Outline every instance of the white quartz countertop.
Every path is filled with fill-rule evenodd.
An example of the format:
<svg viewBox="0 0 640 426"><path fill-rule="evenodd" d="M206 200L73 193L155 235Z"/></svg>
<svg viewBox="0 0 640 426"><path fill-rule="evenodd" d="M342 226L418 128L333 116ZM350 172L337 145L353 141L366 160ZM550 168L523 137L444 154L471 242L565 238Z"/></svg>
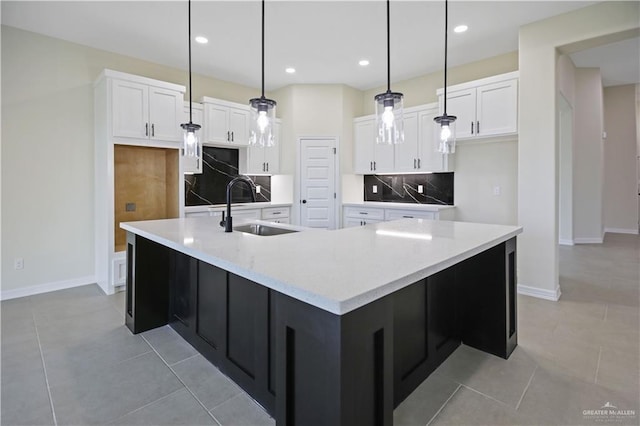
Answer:
<svg viewBox="0 0 640 426"><path fill-rule="evenodd" d="M259 202L253 203L236 203L232 204L232 210L258 209L274 207L289 207L293 204L289 203L281 203ZM185 212L189 213L190 212L215 211L222 211L226 209L226 204L216 204L213 205L185 206Z"/></svg>
<svg viewBox="0 0 640 426"><path fill-rule="evenodd" d="M452 209L456 207L452 205L426 204L408 203L379 202L361 202L359 203L343 203L343 206L350 207L364 207L381 208L390 209L407 210L430 211L439 211L443 210Z"/></svg>
<svg viewBox="0 0 640 426"><path fill-rule="evenodd" d="M121 228L320 308L339 315L347 313L417 281L440 271L513 237L522 232L522 227L420 219L405 219L337 230L315 230L271 236L258 236L240 232L224 233L216 218L207 217L173 219L122 223ZM293 226L278 225L289 228Z"/></svg>

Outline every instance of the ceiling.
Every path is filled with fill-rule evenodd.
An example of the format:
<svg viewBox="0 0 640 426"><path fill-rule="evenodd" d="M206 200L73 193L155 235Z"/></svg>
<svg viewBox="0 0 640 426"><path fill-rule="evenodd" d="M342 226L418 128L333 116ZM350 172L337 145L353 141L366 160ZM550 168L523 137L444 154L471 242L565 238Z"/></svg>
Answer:
<svg viewBox="0 0 640 426"><path fill-rule="evenodd" d="M577 52L569 55L576 66L581 68L592 67L600 68L604 87L627 84L635 84L640 83L640 38L636 37Z"/></svg>
<svg viewBox="0 0 640 426"><path fill-rule="evenodd" d="M266 87L270 90L297 83L343 83L362 90L386 84L386 56L385 1L271 1L266 2ZM187 1L1 1L3 24L181 69L187 69ZM210 39L207 45L193 44L193 71L253 87L260 86L260 3L256 1L199 1L192 2L192 36L203 35ZM459 24L468 24L469 30L462 34L449 33L449 66L459 65L518 50L518 29L522 25L597 3L593 1L451 1L449 5L450 29ZM444 1L391 1L391 66L392 82L442 70L443 51ZM594 53L584 56L589 64L611 51L593 49ZM358 61L365 58L371 62L367 68L359 66ZM293 67L298 71L292 75L284 72L285 67ZM580 52L574 56L583 61Z"/></svg>

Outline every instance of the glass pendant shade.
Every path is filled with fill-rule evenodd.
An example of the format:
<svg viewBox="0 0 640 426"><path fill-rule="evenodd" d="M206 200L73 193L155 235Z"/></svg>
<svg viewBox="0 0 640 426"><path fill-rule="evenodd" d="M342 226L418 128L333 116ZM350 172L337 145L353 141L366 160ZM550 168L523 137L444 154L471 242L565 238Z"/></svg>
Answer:
<svg viewBox="0 0 640 426"><path fill-rule="evenodd" d="M445 115L439 116L434 118L436 129L436 133L438 140L438 152L444 154L454 154L456 145L456 117L454 116L443 114Z"/></svg>
<svg viewBox="0 0 640 426"><path fill-rule="evenodd" d="M375 96L376 123L377 133L376 141L380 144L396 144L404 142L403 111L403 94L401 93L388 91Z"/></svg>
<svg viewBox="0 0 640 426"><path fill-rule="evenodd" d="M201 126L197 124L191 123L180 124L183 129L183 156L191 158L200 158L201 154L201 146L198 133L201 127Z"/></svg>
<svg viewBox="0 0 640 426"><path fill-rule="evenodd" d="M276 101L263 97L250 99L251 119L251 126L249 138L249 144L264 147L273 147L276 143L274 131L274 126L276 114Z"/></svg>

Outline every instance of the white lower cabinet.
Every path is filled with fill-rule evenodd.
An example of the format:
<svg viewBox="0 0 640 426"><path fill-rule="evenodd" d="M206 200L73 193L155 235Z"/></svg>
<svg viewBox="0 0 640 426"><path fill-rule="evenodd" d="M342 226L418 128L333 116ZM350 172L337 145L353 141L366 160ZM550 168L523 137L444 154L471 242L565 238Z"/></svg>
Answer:
<svg viewBox="0 0 640 426"><path fill-rule="evenodd" d="M452 208L434 211L426 211L422 210L393 207L386 208L368 207L345 206L343 212L343 228L361 226L373 223L396 220L407 218L417 218L433 220L454 220L454 209Z"/></svg>
<svg viewBox="0 0 640 426"><path fill-rule="evenodd" d="M364 207L344 207L344 214L343 227L348 227L363 226L369 224L376 223L384 221L384 209Z"/></svg>
<svg viewBox="0 0 640 426"><path fill-rule="evenodd" d="M283 223L287 224L290 223L290 207L274 207L272 208L266 208L262 209L262 220L278 223Z"/></svg>

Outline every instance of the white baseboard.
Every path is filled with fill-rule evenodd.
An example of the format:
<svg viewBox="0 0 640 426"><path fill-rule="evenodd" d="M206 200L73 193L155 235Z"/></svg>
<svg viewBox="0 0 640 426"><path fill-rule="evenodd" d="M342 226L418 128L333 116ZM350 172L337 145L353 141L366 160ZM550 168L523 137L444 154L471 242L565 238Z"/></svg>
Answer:
<svg viewBox="0 0 640 426"><path fill-rule="evenodd" d="M550 290L518 284L517 289L518 294L534 297L542 299L554 301L558 301L561 294L560 287L557 285L555 290Z"/></svg>
<svg viewBox="0 0 640 426"><path fill-rule="evenodd" d="M95 276L86 276L69 280L59 281L42 284L26 287L0 291L0 300L6 300L29 296L59 290L82 286L95 283Z"/></svg>
<svg viewBox="0 0 640 426"><path fill-rule="evenodd" d="M637 235L639 234L638 229L632 229L634 228L629 229L621 228L605 228L605 233L609 233L628 234Z"/></svg>
<svg viewBox="0 0 640 426"><path fill-rule="evenodd" d="M574 243L577 244L602 244L603 242L603 238L593 237L591 238L574 238Z"/></svg>
<svg viewBox="0 0 640 426"><path fill-rule="evenodd" d="M560 239L559 242L560 245L573 246L575 244L573 240L565 239Z"/></svg>

